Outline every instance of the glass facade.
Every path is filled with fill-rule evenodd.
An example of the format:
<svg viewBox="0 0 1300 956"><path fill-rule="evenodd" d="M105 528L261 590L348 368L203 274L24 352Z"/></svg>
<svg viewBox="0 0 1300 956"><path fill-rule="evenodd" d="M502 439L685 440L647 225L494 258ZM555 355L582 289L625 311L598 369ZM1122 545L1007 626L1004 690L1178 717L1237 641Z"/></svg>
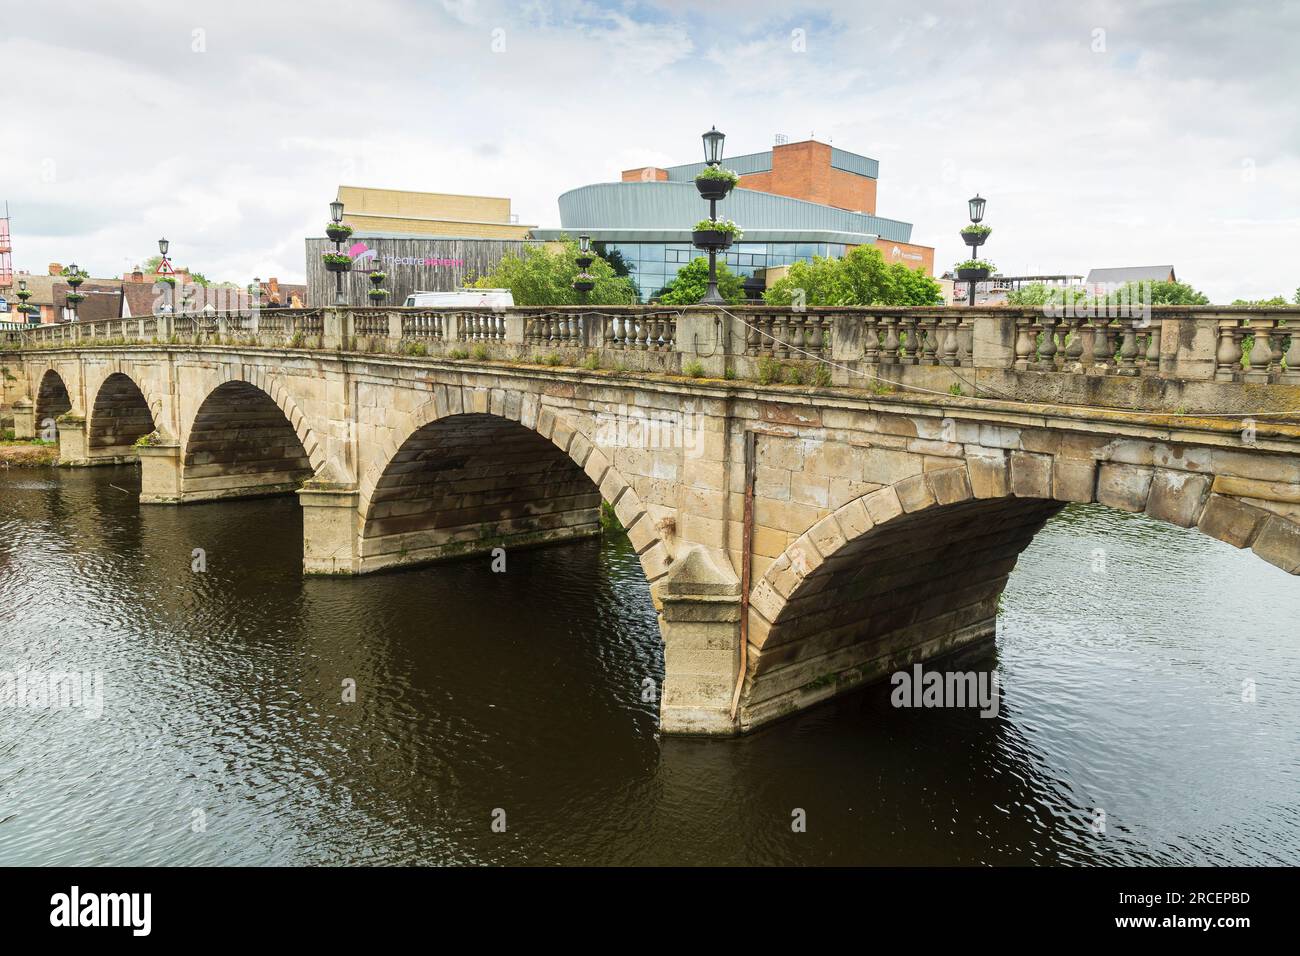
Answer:
<svg viewBox="0 0 1300 956"><path fill-rule="evenodd" d="M671 282L681 267L698 257L706 257L706 253L694 248L690 243L616 242L593 242L596 252L603 257L615 251L620 254L637 288L641 301L645 302ZM837 243L747 243L743 241L735 244L718 257L732 272L749 278L758 269L792 264L797 261L809 261L815 256L840 258L845 254L846 245Z"/></svg>

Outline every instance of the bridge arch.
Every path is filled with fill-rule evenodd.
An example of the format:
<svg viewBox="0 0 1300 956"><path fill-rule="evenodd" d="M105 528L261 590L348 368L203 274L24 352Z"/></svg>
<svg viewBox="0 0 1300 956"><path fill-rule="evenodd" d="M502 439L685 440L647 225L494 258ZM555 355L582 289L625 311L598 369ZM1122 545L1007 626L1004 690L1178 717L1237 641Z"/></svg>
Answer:
<svg viewBox="0 0 1300 956"><path fill-rule="evenodd" d="M637 553L645 575L652 585L670 571L672 554L638 494L599 448L559 411L541 406L536 395L514 392L472 390L463 403L449 404L444 396L421 405L412 414L399 442L387 442L383 462L372 468L361 505L360 567L363 571L461 556L500 546L526 546L599 534L601 502L612 507Z"/></svg>
<svg viewBox="0 0 1300 956"><path fill-rule="evenodd" d="M180 482L182 500L196 501L293 492L320 469L324 457L309 426L283 387L273 385L270 391L239 376L229 376L205 395L195 411L182 443Z"/></svg>
<svg viewBox="0 0 1300 956"><path fill-rule="evenodd" d="M38 385L35 403L35 424L39 430L47 419L57 419L60 415L70 412L73 406L71 396L62 375L53 368L48 368L43 373Z"/></svg>
<svg viewBox="0 0 1300 956"><path fill-rule="evenodd" d="M135 441L157 429L157 416L162 407L159 401L151 402L138 382L128 374L118 371L110 374L101 382L95 393L87 428L87 446L91 456L97 458L133 458Z"/></svg>
<svg viewBox="0 0 1300 956"><path fill-rule="evenodd" d="M917 474L850 500L813 525L775 560L750 592L746 673L740 715L742 726L749 728L994 634L998 600L1019 557L1047 521L1071 502L1103 504L1199 531L1254 553L1291 574L1300 575L1300 523L1229 494L1213 491L1215 476L1176 470L1017 454L970 458L952 467Z"/></svg>

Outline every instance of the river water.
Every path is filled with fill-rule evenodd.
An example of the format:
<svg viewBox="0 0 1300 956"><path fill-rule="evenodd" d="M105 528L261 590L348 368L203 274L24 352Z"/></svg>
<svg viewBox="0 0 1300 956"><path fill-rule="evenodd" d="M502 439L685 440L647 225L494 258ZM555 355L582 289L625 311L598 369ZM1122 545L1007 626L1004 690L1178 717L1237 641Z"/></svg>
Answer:
<svg viewBox="0 0 1300 956"><path fill-rule="evenodd" d="M1148 864L1300 864L1300 580L1209 537L1096 507L1072 507L1049 523L1021 559L1004 597L997 641L978 664L997 670L1002 697L997 717L981 718L975 709L894 709L888 684L866 689L739 740L662 739L642 684L662 679L662 653L646 583L621 537L509 554L506 573L492 573L487 559L350 580L302 578L301 517L292 497L181 507L139 507L134 468L0 472L0 675L102 672L103 709L0 706L0 864ZM345 681L355 681L355 703L343 702Z"/></svg>

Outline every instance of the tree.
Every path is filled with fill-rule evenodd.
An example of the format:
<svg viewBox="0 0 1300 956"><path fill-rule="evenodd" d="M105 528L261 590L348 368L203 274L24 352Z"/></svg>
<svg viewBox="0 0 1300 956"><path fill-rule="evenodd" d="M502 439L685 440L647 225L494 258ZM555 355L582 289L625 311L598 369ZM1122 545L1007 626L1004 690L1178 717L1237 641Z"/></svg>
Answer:
<svg viewBox="0 0 1300 956"><path fill-rule="evenodd" d="M1087 291L1081 287L1070 287L1050 286L1040 282L1027 284L1008 293L1007 298L1007 305L1027 307L1041 307L1047 305L1067 305L1067 296L1069 302L1080 302L1087 298Z"/></svg>
<svg viewBox="0 0 1300 956"><path fill-rule="evenodd" d="M879 249L873 246L859 246L841 258L815 257L811 262L801 261L791 265L786 275L765 292L766 303L774 305L792 305L795 301L798 290L802 290L803 304L810 306L875 305L935 305L943 302L940 286L920 268L911 269L901 263L887 265Z"/></svg>
<svg viewBox="0 0 1300 956"><path fill-rule="evenodd" d="M607 261L593 254L593 261L586 271L595 278L594 288L584 296L572 287L579 270L576 261L578 251L576 242L565 237L557 244L525 246L522 255L508 254L487 274L477 279L472 286L479 288L505 288L510 290L516 305L527 306L591 304L616 305L634 304L637 300L636 291L630 279L616 275Z"/></svg>
<svg viewBox="0 0 1300 956"><path fill-rule="evenodd" d="M1254 300L1237 299L1230 303L1234 306L1284 306L1288 304L1284 296L1278 295L1271 298Z"/></svg>
<svg viewBox="0 0 1300 956"><path fill-rule="evenodd" d="M700 256L681 268L674 279L654 296L665 305L688 305L698 303L706 294L708 286L708 258ZM724 261L718 261L716 266L719 294L731 305L745 302L744 277L731 272Z"/></svg>
<svg viewBox="0 0 1300 956"><path fill-rule="evenodd" d="M1129 282L1117 290L1107 293L1102 300L1107 304L1118 303L1146 303L1146 288L1150 287L1150 302L1154 305L1205 305L1210 304L1209 298L1186 283L1170 281L1158 281L1154 282Z"/></svg>

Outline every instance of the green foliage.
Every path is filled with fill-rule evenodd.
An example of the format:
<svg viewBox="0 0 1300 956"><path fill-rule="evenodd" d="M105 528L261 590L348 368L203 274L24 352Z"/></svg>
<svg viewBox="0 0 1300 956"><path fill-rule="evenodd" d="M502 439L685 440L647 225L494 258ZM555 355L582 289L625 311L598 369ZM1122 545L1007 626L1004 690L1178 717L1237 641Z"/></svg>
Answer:
<svg viewBox="0 0 1300 956"><path fill-rule="evenodd" d="M350 266L353 262L352 257L345 253L331 252L324 252L322 255L322 262L329 264L337 264Z"/></svg>
<svg viewBox="0 0 1300 956"><path fill-rule="evenodd" d="M693 226L694 231L704 231L709 230L729 234L733 240L737 240L743 236L743 232L734 221L727 219L712 220L707 218L699 221Z"/></svg>
<svg viewBox="0 0 1300 956"><path fill-rule="evenodd" d="M981 236L986 238L992 231L991 227L980 224L972 224L966 226L961 229L961 234L966 235Z"/></svg>
<svg viewBox="0 0 1300 956"><path fill-rule="evenodd" d="M1300 287L1297 287L1293 300L1294 304L1300 305Z"/></svg>
<svg viewBox="0 0 1300 956"><path fill-rule="evenodd" d="M479 343L474 346L471 353L473 358L478 361L485 361L489 359L490 353L486 345Z"/></svg>
<svg viewBox="0 0 1300 956"><path fill-rule="evenodd" d="M492 271L476 280L474 286L480 288L504 288L510 290L516 305L527 306L590 304L611 305L635 304L637 300L636 290L628 277L617 275L609 263L596 255L586 270L594 279L594 287L589 293L579 293L572 287L579 270L575 260L578 254L577 243L565 237L556 250L539 245L525 247L521 255L506 255Z"/></svg>
<svg viewBox="0 0 1300 956"><path fill-rule="evenodd" d="M768 385L781 382L783 368L780 362L771 357L762 357L757 361L758 382L762 385Z"/></svg>
<svg viewBox="0 0 1300 956"><path fill-rule="evenodd" d="M963 395L962 389L960 383L954 381L949 388L949 394L955 396L959 396Z"/></svg>
<svg viewBox="0 0 1300 956"><path fill-rule="evenodd" d="M1183 282L1160 281L1150 283L1131 282L1105 295L1102 300L1106 304L1129 302L1127 303L1146 302L1146 290L1149 285L1151 305L1205 305L1210 304L1208 297Z"/></svg>
<svg viewBox="0 0 1300 956"><path fill-rule="evenodd" d="M1251 306L1255 307L1286 306L1288 303L1284 296L1279 295L1268 299L1251 300L1239 299L1234 300L1230 305L1237 306Z"/></svg>
<svg viewBox="0 0 1300 956"><path fill-rule="evenodd" d="M627 262L620 250L608 248L608 244L603 242L593 242L592 247L596 255L605 260L609 265L616 277L626 277L630 275L632 268Z"/></svg>
<svg viewBox="0 0 1300 956"><path fill-rule="evenodd" d="M453 349L448 352L448 358L455 360L463 360L469 358L469 351L462 349Z"/></svg>
<svg viewBox="0 0 1300 956"><path fill-rule="evenodd" d="M879 249L872 246L859 246L840 258L815 257L811 262L800 261L791 265L787 274L766 291L764 298L769 305L794 305L798 290L802 290L804 306L894 305L937 305L943 302L940 285L920 268L912 269L901 263L887 264Z"/></svg>
<svg viewBox="0 0 1300 956"><path fill-rule="evenodd" d="M724 371L724 378L729 381L734 380L738 377L735 368L729 364Z"/></svg>
<svg viewBox="0 0 1300 956"><path fill-rule="evenodd" d="M987 269L991 275L996 273L996 265L990 261L981 259L969 259L959 263L955 266L955 270L972 269Z"/></svg>
<svg viewBox="0 0 1300 956"><path fill-rule="evenodd" d="M815 366L811 378L811 384L817 387L829 387L832 383L832 373L830 368L826 363L818 362Z"/></svg>
<svg viewBox="0 0 1300 956"><path fill-rule="evenodd" d="M416 341L414 342L406 342L403 346L403 350L406 355L419 357L428 355L426 344L424 342Z"/></svg>
<svg viewBox="0 0 1300 956"><path fill-rule="evenodd" d="M583 368L589 371L595 371L601 368L600 355L596 352L591 352L586 357L581 364Z"/></svg>
<svg viewBox="0 0 1300 956"><path fill-rule="evenodd" d="M147 434L139 437L134 444L138 447L145 447L161 445L163 442L163 437L156 429Z"/></svg>
<svg viewBox="0 0 1300 956"><path fill-rule="evenodd" d="M563 364L563 357L557 352L552 352L545 357L545 364L551 366L558 366Z"/></svg>
<svg viewBox="0 0 1300 956"><path fill-rule="evenodd" d="M705 374L705 369L702 363L697 360L688 363L683 366L683 374L689 377L696 378L702 378Z"/></svg>
<svg viewBox="0 0 1300 956"><path fill-rule="evenodd" d="M694 176L696 180L718 181L730 183L733 186L739 182L739 175L733 171L720 166L707 166Z"/></svg>
<svg viewBox="0 0 1300 956"><path fill-rule="evenodd" d="M1051 305L1067 305L1087 299L1087 291L1081 287L1066 287L1050 286L1043 283L1031 283L1009 292L1007 298L1007 305L1026 307L1041 307Z"/></svg>
<svg viewBox="0 0 1300 956"><path fill-rule="evenodd" d="M800 385L804 384L804 371L802 367L798 366L793 366L788 369L786 376L786 380L789 384L796 385Z"/></svg>
<svg viewBox="0 0 1300 956"><path fill-rule="evenodd" d="M602 531L609 533L624 532L624 529L616 514L614 507L606 501L602 501L600 512L600 523Z"/></svg>
<svg viewBox="0 0 1300 956"><path fill-rule="evenodd" d="M708 257L700 256L681 268L674 279L656 294L655 299L666 305L688 305L697 303L704 297L708 287ZM719 294L731 305L745 302L744 277L731 272L723 260L716 263Z"/></svg>

